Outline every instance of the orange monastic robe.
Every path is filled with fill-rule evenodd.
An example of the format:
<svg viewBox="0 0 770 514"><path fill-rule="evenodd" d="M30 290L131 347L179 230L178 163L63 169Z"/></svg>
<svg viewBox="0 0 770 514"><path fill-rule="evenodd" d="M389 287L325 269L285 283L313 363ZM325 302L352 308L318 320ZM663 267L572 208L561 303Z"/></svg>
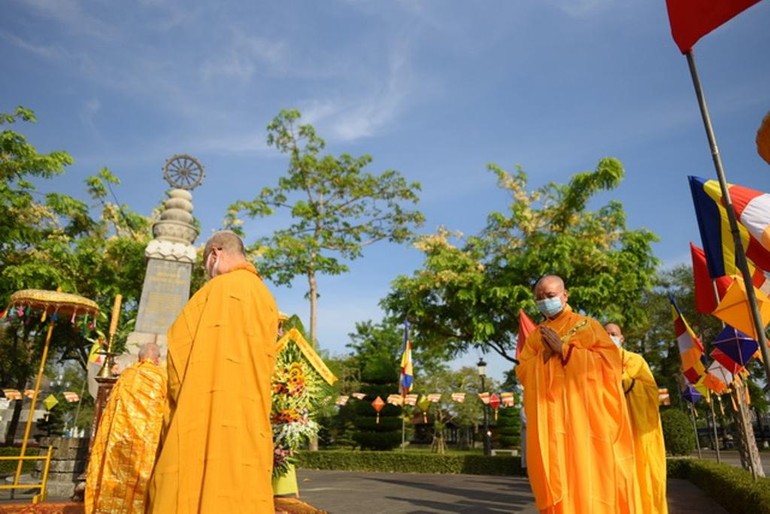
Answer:
<svg viewBox="0 0 770 514"><path fill-rule="evenodd" d="M622 381L629 411L634 442L637 477L642 509L645 514L668 514L666 495L666 454L659 409L659 391L649 366L642 356L625 350L621 350L623 369Z"/></svg>
<svg viewBox="0 0 770 514"><path fill-rule="evenodd" d="M150 487L149 512L164 514L209 513L270 513L274 511L271 481L273 446L270 419L271 397L271 377L273 373L278 325L278 310L274 299L252 265L243 263L234 270L213 278L192 297L168 332L168 363L170 412L165 436Z"/></svg>
<svg viewBox="0 0 770 514"><path fill-rule="evenodd" d="M527 339L516 372L524 388L524 407L527 420L527 469L537 508L545 514L618 514L635 512L634 451L626 403L621 385L621 365L620 352L597 321L575 313L568 307L554 319L543 322L560 335L564 344L562 354L553 356L544 363L542 354L545 344L537 328Z"/></svg>
<svg viewBox="0 0 770 514"><path fill-rule="evenodd" d="M148 485L156 457L166 405L167 382L165 370L150 361L141 361L130 366L123 371L114 386L101 416L88 463L84 507L86 513L143 513Z"/></svg>

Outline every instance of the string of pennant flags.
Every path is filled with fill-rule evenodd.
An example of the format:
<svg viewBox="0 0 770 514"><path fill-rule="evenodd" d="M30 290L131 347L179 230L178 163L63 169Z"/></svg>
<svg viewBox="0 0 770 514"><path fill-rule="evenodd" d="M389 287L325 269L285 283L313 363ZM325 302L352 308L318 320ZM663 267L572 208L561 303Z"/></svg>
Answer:
<svg viewBox="0 0 770 514"><path fill-rule="evenodd" d="M391 394L384 400L378 395L371 403L377 414L377 418L379 422L379 414L383 407L387 404L401 407L406 406L415 406L421 410L425 419L430 405L439 403L444 395L440 393L433 393L420 395L416 393L404 394ZM482 403L491 407L494 411L496 419L498 408L502 407L505 408L514 407L516 404L515 394L512 392L501 392L499 395L495 393L484 392L477 394ZM349 395L340 395L335 403L339 406L343 406L347 404L351 397L357 400L363 400L367 397L365 393L356 392ZM466 400L467 394L463 392L450 393L449 399L457 403L462 403Z"/></svg>
<svg viewBox="0 0 770 514"><path fill-rule="evenodd" d="M12 388L3 388L2 392L5 398L11 401L19 401L25 398L32 398L34 394L34 389L27 389L22 393L20 390ZM65 402L69 403L78 402L80 399L79 393L68 391L60 393ZM53 394L49 394L49 396L44 399L43 402L47 410L49 410L59 403L57 396Z"/></svg>

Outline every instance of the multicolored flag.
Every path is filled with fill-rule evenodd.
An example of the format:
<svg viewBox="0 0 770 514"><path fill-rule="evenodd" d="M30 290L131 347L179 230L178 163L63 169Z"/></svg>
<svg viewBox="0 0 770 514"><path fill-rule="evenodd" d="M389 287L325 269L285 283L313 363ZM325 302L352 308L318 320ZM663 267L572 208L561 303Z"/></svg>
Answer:
<svg viewBox="0 0 770 514"><path fill-rule="evenodd" d="M735 263L735 247L731 233L727 212L724 206L720 186L716 180L706 180L700 177L690 176L688 178L709 274L713 278L742 274ZM758 268L763 271L770 271L770 236L766 235L765 230L770 234L770 214L765 206L770 202L770 195L736 185L728 185L728 190L736 214L741 244L749 264L755 286L764 289L766 278L763 273L757 274L754 268Z"/></svg>
<svg viewBox="0 0 770 514"><path fill-rule="evenodd" d="M518 333L516 350L515 354L515 358L518 359L525 344L526 339L531 332L536 328L536 325L532 319L521 309L519 311L519 331Z"/></svg>
<svg viewBox="0 0 770 514"><path fill-rule="evenodd" d="M678 47L683 54L690 52L695 43L702 37L719 27L749 7L759 2L759 0L666 0L672 35Z"/></svg>
<svg viewBox="0 0 770 514"><path fill-rule="evenodd" d="M691 242L690 245L693 271L695 304L697 311L706 314L710 314L715 310L718 304L718 300L722 299L733 280L731 277L723 276L712 279L709 274L705 252Z"/></svg>
<svg viewBox="0 0 770 514"><path fill-rule="evenodd" d="M673 297L670 297L675 331L682 364L682 373L690 384L695 384L702 377L706 370L707 359L704 353L705 349L702 343L689 326L675 302Z"/></svg>
<svg viewBox="0 0 770 514"><path fill-rule="evenodd" d="M6 389L3 389L4 396L10 400L21 400L22 398L22 394L19 390L10 388Z"/></svg>
<svg viewBox="0 0 770 514"><path fill-rule="evenodd" d="M414 378L412 355L412 347L409 338L409 327L408 322L405 322L404 333L404 340L400 368L399 388L402 396L406 396L412 390Z"/></svg>
<svg viewBox="0 0 770 514"><path fill-rule="evenodd" d="M66 391L62 393L62 394L67 402L71 403L74 402L78 402L80 398L78 394L74 392Z"/></svg>

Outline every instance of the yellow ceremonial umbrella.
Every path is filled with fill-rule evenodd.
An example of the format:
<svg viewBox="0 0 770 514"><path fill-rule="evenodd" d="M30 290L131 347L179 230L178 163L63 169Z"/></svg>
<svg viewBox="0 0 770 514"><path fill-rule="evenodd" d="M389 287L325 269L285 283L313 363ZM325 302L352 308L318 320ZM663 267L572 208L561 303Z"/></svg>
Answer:
<svg viewBox="0 0 770 514"><path fill-rule="evenodd" d="M41 321L49 320L49 323L35 385L31 399L20 456L24 458L31 427L36 403L44 370L53 329L56 320L61 316L69 316L73 324L78 316L90 316L95 317L99 311L98 305L93 301L77 295L55 291L32 289L18 291L11 295L9 307L5 311L6 315L15 311L28 314L30 310L37 312L42 311ZM14 485L18 485L23 463L21 458L18 463L14 481Z"/></svg>

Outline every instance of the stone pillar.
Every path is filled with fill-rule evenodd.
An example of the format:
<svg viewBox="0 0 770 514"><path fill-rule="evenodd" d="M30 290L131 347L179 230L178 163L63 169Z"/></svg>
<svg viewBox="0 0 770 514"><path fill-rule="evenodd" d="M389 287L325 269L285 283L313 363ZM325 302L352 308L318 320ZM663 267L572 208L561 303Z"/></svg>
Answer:
<svg viewBox="0 0 770 514"><path fill-rule="evenodd" d="M196 250L193 244L199 232L193 224L191 193L184 189L170 189L160 220L153 225L154 238L148 245L145 251L145 256L148 260L135 329L128 337L127 348L128 355L118 357L119 367L124 368L134 362L140 346L151 341L160 344L162 356L166 354L166 332L189 299L192 268L196 260Z"/></svg>

